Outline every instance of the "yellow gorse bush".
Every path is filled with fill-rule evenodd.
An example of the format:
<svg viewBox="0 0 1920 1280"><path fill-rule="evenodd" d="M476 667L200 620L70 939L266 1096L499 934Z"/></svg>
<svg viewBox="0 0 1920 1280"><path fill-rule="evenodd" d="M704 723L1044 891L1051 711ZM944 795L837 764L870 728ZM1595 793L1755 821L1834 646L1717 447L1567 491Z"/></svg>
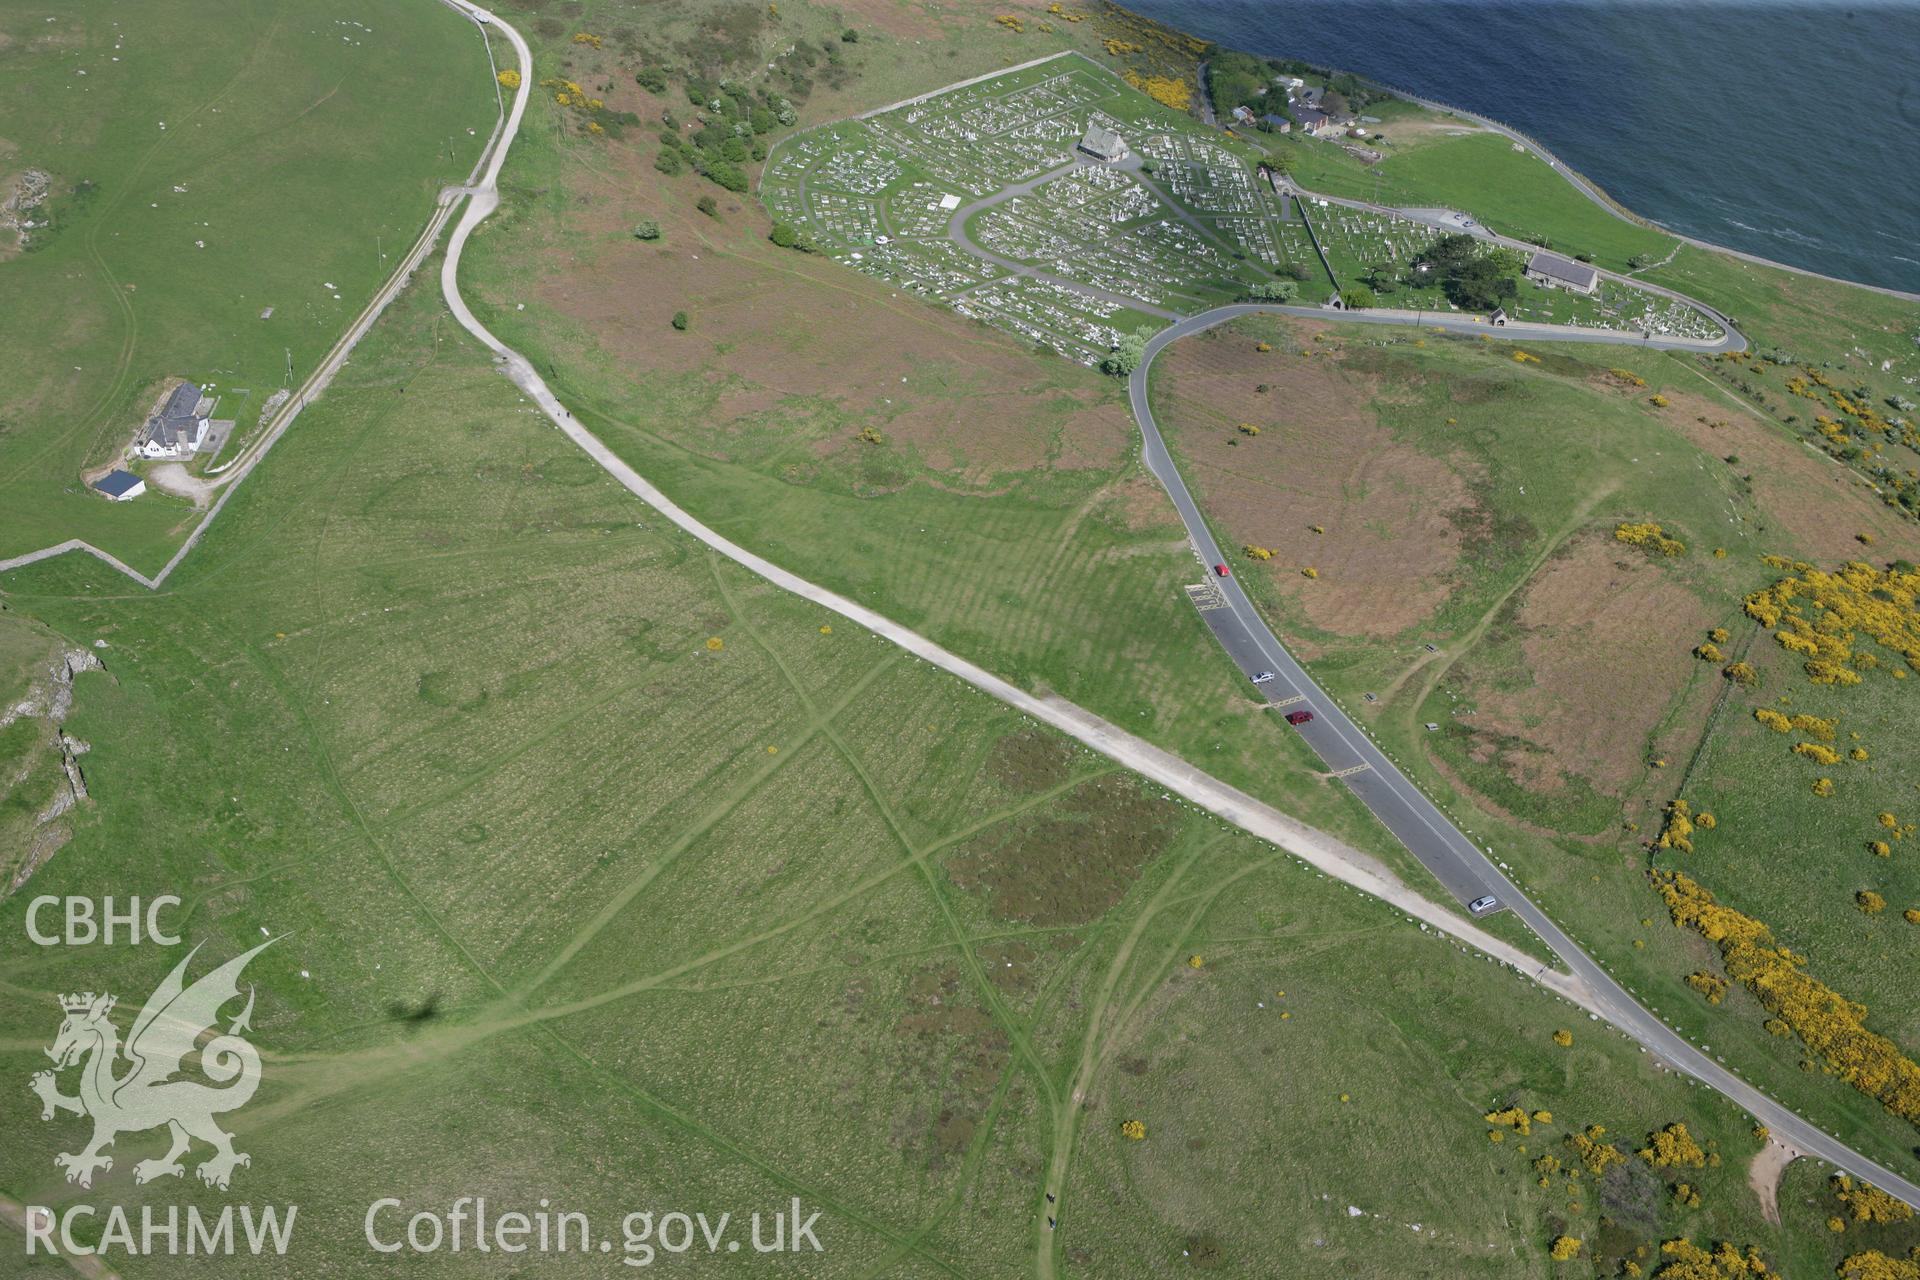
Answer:
<svg viewBox="0 0 1920 1280"><path fill-rule="evenodd" d="M1707 1154L1693 1137L1684 1123L1676 1122L1650 1134L1648 1146L1637 1151L1640 1158L1659 1168L1681 1167L1701 1168L1707 1165Z"/></svg>
<svg viewBox="0 0 1920 1280"><path fill-rule="evenodd" d="M1864 1026L1868 1009L1839 995L1804 971L1802 959L1778 944L1765 924L1717 902L1711 893L1682 873L1656 871L1652 877L1676 925L1691 928L1719 947L1728 976L1748 987L1773 1017L1783 1023L1835 1072L1861 1092L1877 1099L1893 1114L1920 1126L1920 1066L1906 1057L1895 1043Z"/></svg>
<svg viewBox="0 0 1920 1280"><path fill-rule="evenodd" d="M1854 1221L1886 1224L1910 1221L1915 1215L1914 1209L1902 1201L1864 1182L1856 1183L1846 1174L1836 1174L1830 1180L1830 1184L1840 1202L1849 1210Z"/></svg>
<svg viewBox="0 0 1920 1280"><path fill-rule="evenodd" d="M1920 570L1877 570L1862 562L1850 562L1837 572L1826 572L1806 563L1769 555L1764 562L1791 575L1745 598L1745 612L1775 632L1776 642L1807 659L1803 668L1816 683L1851 685L1861 681L1856 666L1872 666L1873 655L1855 651L1861 633L1905 658L1910 667L1920 670Z"/></svg>
<svg viewBox="0 0 1920 1280"><path fill-rule="evenodd" d="M1630 545L1638 546L1668 557L1676 557L1686 554L1686 544L1667 535L1660 524L1653 522L1621 523L1615 528L1614 536L1617 541Z"/></svg>

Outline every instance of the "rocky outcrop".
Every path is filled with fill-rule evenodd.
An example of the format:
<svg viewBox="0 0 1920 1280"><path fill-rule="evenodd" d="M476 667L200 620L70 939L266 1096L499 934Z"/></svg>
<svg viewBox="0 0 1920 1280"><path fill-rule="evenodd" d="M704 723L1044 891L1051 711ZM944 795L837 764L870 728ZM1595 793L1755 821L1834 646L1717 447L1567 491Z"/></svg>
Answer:
<svg viewBox="0 0 1920 1280"><path fill-rule="evenodd" d="M70 815L90 798L80 759L91 746L67 732L64 724L72 708L74 678L82 672L105 669L96 653L76 648L57 654L24 696L0 712L0 732L26 719L39 726L33 744L6 777L0 777L0 796L24 795L34 802L33 817L20 820L25 830L0 831L1 847L17 851L10 867L0 868L6 879L0 898L12 895L72 837Z"/></svg>

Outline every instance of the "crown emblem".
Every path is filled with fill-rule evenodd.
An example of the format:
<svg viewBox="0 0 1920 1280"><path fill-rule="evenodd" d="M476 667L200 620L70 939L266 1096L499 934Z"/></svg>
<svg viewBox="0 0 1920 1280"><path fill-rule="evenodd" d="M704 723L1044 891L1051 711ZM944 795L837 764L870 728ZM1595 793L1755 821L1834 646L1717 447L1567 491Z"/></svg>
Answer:
<svg viewBox="0 0 1920 1280"><path fill-rule="evenodd" d="M91 1009L96 999L96 994L90 991L85 993L60 996L60 1003L63 1009L70 1013L84 1013ZM111 1010L115 1002L115 997L107 996L101 1011L103 1015Z"/></svg>

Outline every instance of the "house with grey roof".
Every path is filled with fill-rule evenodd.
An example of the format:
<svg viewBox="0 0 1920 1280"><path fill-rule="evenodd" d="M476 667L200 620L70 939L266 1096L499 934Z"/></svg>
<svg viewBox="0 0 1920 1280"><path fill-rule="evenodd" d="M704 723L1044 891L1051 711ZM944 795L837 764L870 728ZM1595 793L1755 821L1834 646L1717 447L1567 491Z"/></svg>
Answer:
<svg viewBox="0 0 1920 1280"><path fill-rule="evenodd" d="M1598 271L1591 266L1539 250L1531 256L1525 269L1526 277L1541 285L1568 289L1578 293L1590 295L1596 291L1599 280Z"/></svg>
<svg viewBox="0 0 1920 1280"><path fill-rule="evenodd" d="M1335 136L1344 132L1348 126L1344 121L1335 118L1316 108L1304 107L1295 107L1294 112L1295 122L1302 131L1310 136L1321 137Z"/></svg>
<svg viewBox="0 0 1920 1280"><path fill-rule="evenodd" d="M126 470L116 469L92 483L93 488L111 501L129 501L145 493L145 483L140 477Z"/></svg>
<svg viewBox="0 0 1920 1280"><path fill-rule="evenodd" d="M181 460L189 457L206 441L210 403L197 385L187 382L175 388L152 416L147 419L135 441L132 451L140 457L152 460Z"/></svg>
<svg viewBox="0 0 1920 1280"><path fill-rule="evenodd" d="M1079 150L1097 160L1110 163L1124 159L1130 154L1126 144L1117 132L1094 121L1090 121L1078 146Z"/></svg>

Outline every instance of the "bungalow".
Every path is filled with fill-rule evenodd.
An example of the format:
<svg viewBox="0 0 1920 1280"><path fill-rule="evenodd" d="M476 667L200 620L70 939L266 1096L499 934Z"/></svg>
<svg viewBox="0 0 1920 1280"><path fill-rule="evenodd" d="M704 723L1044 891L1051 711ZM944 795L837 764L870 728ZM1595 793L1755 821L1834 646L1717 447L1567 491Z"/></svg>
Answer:
<svg viewBox="0 0 1920 1280"><path fill-rule="evenodd" d="M111 501L129 501L144 494L146 486L140 477L126 470L116 469L94 482L92 487Z"/></svg>
<svg viewBox="0 0 1920 1280"><path fill-rule="evenodd" d="M1126 144L1117 132L1094 121L1090 121L1078 146L1081 151L1095 159L1104 162L1116 162L1126 158L1130 154Z"/></svg>
<svg viewBox="0 0 1920 1280"><path fill-rule="evenodd" d="M1236 122L1245 125L1250 125L1254 123L1255 115L1247 105L1238 105L1232 109L1231 116Z"/></svg>
<svg viewBox="0 0 1920 1280"><path fill-rule="evenodd" d="M133 452L143 458L154 460L181 460L189 457L205 442L209 404L205 403L199 387L191 383L183 383L171 392L158 411L146 420L135 442Z"/></svg>
<svg viewBox="0 0 1920 1280"><path fill-rule="evenodd" d="M1539 250L1531 256L1525 269L1526 277L1541 285L1568 289L1578 293L1590 295L1596 291L1599 279L1597 271L1593 267Z"/></svg>

